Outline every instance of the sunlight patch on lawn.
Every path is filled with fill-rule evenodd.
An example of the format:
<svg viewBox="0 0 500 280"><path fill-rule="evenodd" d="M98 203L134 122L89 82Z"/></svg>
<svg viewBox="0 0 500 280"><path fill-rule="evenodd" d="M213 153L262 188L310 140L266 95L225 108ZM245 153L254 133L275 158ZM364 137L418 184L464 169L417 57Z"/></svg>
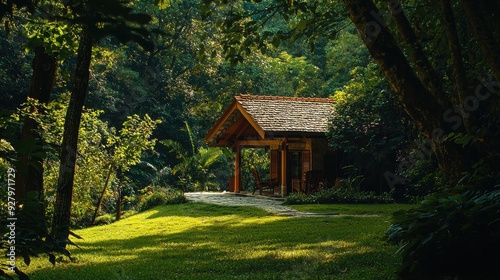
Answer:
<svg viewBox="0 0 500 280"><path fill-rule="evenodd" d="M29 268L20 268L35 279L54 279L61 275L66 279L208 279L247 279L251 276L256 279L303 279L315 275L323 275L328 279L390 279L391 271L399 259L393 255L397 247L387 245L381 239L387 227L387 216L379 218L350 217L314 218L292 218L272 215L262 210L249 207L228 207L200 204L186 204L182 205L159 207L106 226L100 226L74 231L86 240L74 240L81 248L70 247L76 263L60 262L53 268L45 257L35 258Z"/></svg>

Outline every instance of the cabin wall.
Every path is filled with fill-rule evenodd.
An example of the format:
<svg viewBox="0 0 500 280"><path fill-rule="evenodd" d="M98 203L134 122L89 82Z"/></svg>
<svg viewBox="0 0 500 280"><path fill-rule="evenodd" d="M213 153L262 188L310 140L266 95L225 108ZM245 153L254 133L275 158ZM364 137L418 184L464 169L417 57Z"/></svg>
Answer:
<svg viewBox="0 0 500 280"><path fill-rule="evenodd" d="M312 165L311 170L321 170L325 171L324 164L324 156L329 150L328 143L326 138L313 138L311 139L312 143Z"/></svg>

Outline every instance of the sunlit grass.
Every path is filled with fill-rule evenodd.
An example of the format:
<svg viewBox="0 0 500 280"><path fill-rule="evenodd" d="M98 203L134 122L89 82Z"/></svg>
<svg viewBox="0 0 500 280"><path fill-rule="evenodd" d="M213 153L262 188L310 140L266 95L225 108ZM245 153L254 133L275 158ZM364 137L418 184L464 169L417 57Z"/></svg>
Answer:
<svg viewBox="0 0 500 280"><path fill-rule="evenodd" d="M303 205L289 205L294 209L305 212L316 213L337 213L345 215L384 215L389 217L395 212L402 210L407 210L411 208L414 208L418 205L412 204L307 204Z"/></svg>
<svg viewBox="0 0 500 280"><path fill-rule="evenodd" d="M30 266L20 268L34 279L243 279L391 279L399 258L394 255L396 248L385 243L382 237L390 222L389 209L373 211L380 217L353 217L295 218L276 216L253 207L228 207L191 203L187 204L159 207L115 223L76 231L84 240L75 241L82 249L70 248L76 261L72 263L63 261L52 267L45 258L35 259Z"/></svg>

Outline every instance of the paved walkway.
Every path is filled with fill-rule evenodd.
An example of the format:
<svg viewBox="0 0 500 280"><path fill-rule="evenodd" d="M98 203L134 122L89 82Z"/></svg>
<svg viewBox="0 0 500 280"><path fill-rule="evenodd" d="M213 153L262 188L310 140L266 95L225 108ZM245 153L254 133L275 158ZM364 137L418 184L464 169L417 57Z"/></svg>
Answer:
<svg viewBox="0 0 500 280"><path fill-rule="evenodd" d="M282 200L270 198L249 196L230 193L204 192L189 192L191 193L184 193L188 200L194 202L201 202L211 204L227 206L250 206L257 207L278 215L296 217L331 217L338 216L338 213L333 213L321 214L304 212L298 211L284 205Z"/></svg>

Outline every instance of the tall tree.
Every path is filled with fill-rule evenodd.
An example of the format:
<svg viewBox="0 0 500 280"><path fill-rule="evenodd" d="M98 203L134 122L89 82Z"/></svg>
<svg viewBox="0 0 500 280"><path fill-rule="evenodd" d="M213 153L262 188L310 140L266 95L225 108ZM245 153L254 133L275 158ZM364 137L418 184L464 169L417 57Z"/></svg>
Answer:
<svg viewBox="0 0 500 280"><path fill-rule="evenodd" d="M89 79L89 72L92 53L92 49L93 39L88 26L83 26L78 51L77 64L73 79L73 87L65 119L63 139L61 146L59 176L56 192L56 200L54 208L54 213L51 232L53 240L61 241L65 247L69 232L69 228L73 187L77 149L79 127Z"/></svg>
<svg viewBox="0 0 500 280"><path fill-rule="evenodd" d="M438 93L428 88L417 75L384 20L379 17L380 13L373 1L359 0L357 1L344 1L352 21L356 27L371 55L379 66L387 79L395 90L404 108L426 139L430 139L442 170L446 172L448 176L454 180L458 180L462 172L466 171L464 156L454 143L443 141L443 136L453 131L443 119L441 114L446 110L437 100ZM424 65L421 70L423 76L428 76L427 72L432 72Z"/></svg>
<svg viewBox="0 0 500 280"><path fill-rule="evenodd" d="M34 50L35 55L33 59L33 74L28 95L28 98L36 100L41 104L47 104L49 100L55 80L57 68L57 57L53 54L49 54L43 46L37 46ZM16 199L21 202L25 200L29 192L36 192L40 197L43 193L43 157L35 157L31 155L19 153L18 173L20 177L16 181ZM39 125L37 121L27 116L24 120L20 138L20 142L25 142L34 141L34 146L43 147L42 138ZM37 110L34 106L31 110Z"/></svg>
<svg viewBox="0 0 500 280"><path fill-rule="evenodd" d="M16 166L18 177L16 181L16 199L21 205L26 201L28 192L37 195L31 199L39 199L43 194L43 156L39 153L35 153L41 151L43 146L42 136L40 133L40 127L36 120L25 115L18 143L17 155L18 159ZM41 104L47 104L54 85L58 65L57 54L50 47L51 43L42 44L32 41L28 44L34 53L34 57L32 61L32 75L28 93L27 100L31 99ZM41 10L48 7L55 8L51 3L41 3L30 1L18 1L14 0L0 6L0 16L5 22L6 35L10 35L11 31L11 25L15 24L20 24L26 19L23 17L19 17L15 8L22 10L25 8L28 12L28 17L35 21L39 21L38 24L43 25L43 21L49 20L54 14L46 13L41 13L41 16L37 15ZM42 109L31 106L29 111L33 112ZM43 216L44 210L34 212ZM47 38L47 41L51 42L51 38ZM15 20L16 17L21 20Z"/></svg>
<svg viewBox="0 0 500 280"><path fill-rule="evenodd" d="M74 21L81 30L76 67L73 78L73 86L65 120L63 138L61 146L59 176L56 192L56 199L52 224L51 237L63 247L69 243L68 239L74 178L79 128L83 106L86 98L88 86L93 44L107 36L113 35L121 42L126 42L132 40L137 42L151 51L152 45L144 38L149 34L144 26L150 22L151 17L145 14L137 14L127 3L118 0L106 1L90 0L92 1L81 1L69 2L70 8L75 15Z"/></svg>

